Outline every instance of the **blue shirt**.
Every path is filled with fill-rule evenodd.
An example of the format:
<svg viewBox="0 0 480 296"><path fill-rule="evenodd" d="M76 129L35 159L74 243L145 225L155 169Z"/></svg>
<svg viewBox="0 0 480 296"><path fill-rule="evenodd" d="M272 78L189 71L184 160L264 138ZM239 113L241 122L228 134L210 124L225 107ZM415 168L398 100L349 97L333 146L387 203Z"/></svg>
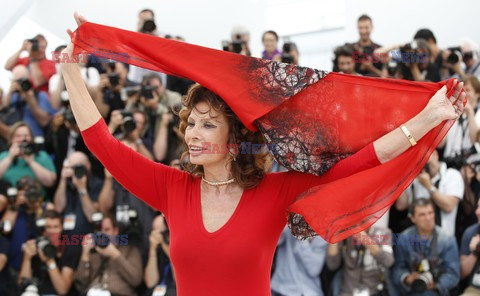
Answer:
<svg viewBox="0 0 480 296"><path fill-rule="evenodd" d="M463 255L468 256L470 253L470 249L469 247L471 239L478 234L479 234L480 228L480 224L477 223L468 227L464 232L462 236L460 251L460 255ZM477 270L474 269L470 275L469 276L469 284L477 288L480 288L480 286L473 285L472 281L473 275ZM478 261L477 264L474 268L478 265ZM479 260L478 258L477 261Z"/></svg>
<svg viewBox="0 0 480 296"><path fill-rule="evenodd" d="M320 237L314 237L310 242L310 239L304 240L297 240L290 232L289 228L285 227L278 243L276 265L271 284L272 290L283 295L296 296L304 295L309 296L313 295L320 296L324 295L322 289L319 275L325 263L327 243Z"/></svg>
<svg viewBox="0 0 480 296"><path fill-rule="evenodd" d="M23 112L22 120L25 121L32 130L34 136L44 136L43 128L37 121L34 116L28 104L25 104ZM56 111L51 105L49 101L48 96L45 92L41 91L36 94L37 103L40 109L41 109L50 115L54 115ZM15 92L16 93L12 93L10 107L16 107L17 104L21 104L21 98L19 94Z"/></svg>

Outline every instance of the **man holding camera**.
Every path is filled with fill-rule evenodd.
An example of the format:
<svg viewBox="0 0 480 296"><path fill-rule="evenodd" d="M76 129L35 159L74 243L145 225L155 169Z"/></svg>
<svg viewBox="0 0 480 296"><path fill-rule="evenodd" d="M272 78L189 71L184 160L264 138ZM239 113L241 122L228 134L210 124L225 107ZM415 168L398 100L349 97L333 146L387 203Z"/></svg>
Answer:
<svg viewBox="0 0 480 296"><path fill-rule="evenodd" d="M55 64L53 61L46 58L46 53L47 41L43 35L39 34L34 37L35 38L24 40L21 48L8 59L5 65L5 69L11 71L16 65L23 65L29 68L31 73L31 79L35 90L42 91L48 93L48 81L56 72ZM20 56L23 51L28 51L28 57L20 58Z"/></svg>
<svg viewBox="0 0 480 296"><path fill-rule="evenodd" d="M373 23L371 18L367 15L361 15L357 21L357 25L359 36L359 41L354 44L355 49L365 54L369 57L371 61L365 61L361 63L356 64L356 72L362 75L369 76L375 76L380 77L382 74L382 64L378 62L374 64L372 57L374 50L380 47L380 45L373 42L370 36L372 32L373 28Z"/></svg>
<svg viewBox="0 0 480 296"><path fill-rule="evenodd" d="M127 77L129 69L129 65L119 62L111 62L107 64L106 73L100 74L100 82L94 97L96 105L103 117L109 121L110 115L113 110L123 109L125 106L125 101L127 98L125 87L135 86L136 84L128 79Z"/></svg>
<svg viewBox="0 0 480 296"><path fill-rule="evenodd" d="M449 290L455 288L459 281L460 273L460 269L458 261L458 250L455 238L451 235L446 234L441 228L435 225L435 216L434 205L430 199L415 199L410 208L410 216L414 225L405 230L397 241L394 251L395 257L395 263L392 269L392 278L397 287L398 291L403 295L449 295Z"/></svg>
<svg viewBox="0 0 480 296"><path fill-rule="evenodd" d="M36 239L27 240L23 250L24 253L22 265L19 276L19 283L38 280L38 289L40 294L76 295L72 286L74 280L75 270L78 264L81 252L78 245L63 244L61 239L62 229L62 220L60 214L54 210L45 211L45 227L44 236Z"/></svg>
<svg viewBox="0 0 480 296"><path fill-rule="evenodd" d="M446 162L439 162L439 154L437 150L434 150L429 159L424 169L413 182L411 186L412 190L408 190L406 195L400 197L403 199L408 199L400 210L406 209L408 205L412 203L417 199L426 199L430 198L432 200L435 212L435 222L450 236L455 236L455 223L458 209L458 205L461 199L463 199L465 186L463 178L460 172L456 169L452 167L448 168Z"/></svg>
<svg viewBox="0 0 480 296"><path fill-rule="evenodd" d="M136 295L136 287L142 282L142 261L139 249L130 243L126 244L118 243L114 238L118 237L119 231L113 216L109 215L105 215L101 222L101 234L95 234L95 238L91 235L85 236L82 246L82 253L80 262L76 271L76 286L78 290L89 295L110 295L109 292L113 295ZM103 237L106 236L110 238L108 244L103 239L101 244L99 238Z"/></svg>
<svg viewBox="0 0 480 296"><path fill-rule="evenodd" d="M466 75L473 75L480 79L480 69L479 50L478 46L474 41L467 39L463 39L460 43L460 47L450 48L445 52L446 60L445 66L447 66L454 73L454 77L458 77L464 81ZM465 68L462 68L462 62L465 66Z"/></svg>
<svg viewBox="0 0 480 296"><path fill-rule="evenodd" d="M478 260L480 253L480 203L478 203L475 213L479 222L467 228L463 234L460 250L460 261L461 279L464 279L468 277L469 285L462 295L465 296L469 296L480 295L480 260Z"/></svg>
<svg viewBox="0 0 480 296"><path fill-rule="evenodd" d="M67 234L86 234L92 232L93 229L91 224L92 214L96 212L98 208L97 201L102 185L102 181L91 174L91 166L90 162L85 154L81 152L73 152L64 164L61 174L61 178L54 196L54 202L56 210L63 214L64 223L63 228Z"/></svg>
<svg viewBox="0 0 480 296"><path fill-rule="evenodd" d="M144 274L144 280L147 288L152 290L152 296L161 295L172 296L176 295L176 288L174 272L170 259L170 242L169 231L164 216L161 214L155 217L152 222L152 230L149 236L149 249L147 262ZM162 295L160 292L166 293ZM159 294L155 294L156 291Z"/></svg>
<svg viewBox="0 0 480 296"><path fill-rule="evenodd" d="M12 125L19 121L25 121L31 128L34 136L44 136L43 128L48 125L55 110L49 102L47 93L40 91L35 91L31 82L29 79L29 71L24 65L17 65L12 70L13 79L9 91L5 97L5 104L9 109L3 121L8 125Z"/></svg>

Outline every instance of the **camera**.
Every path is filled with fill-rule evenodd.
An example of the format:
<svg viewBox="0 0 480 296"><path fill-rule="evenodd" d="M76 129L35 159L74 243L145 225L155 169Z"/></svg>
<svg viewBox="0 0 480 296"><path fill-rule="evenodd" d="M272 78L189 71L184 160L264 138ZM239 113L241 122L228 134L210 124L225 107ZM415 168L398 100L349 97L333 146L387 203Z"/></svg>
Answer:
<svg viewBox="0 0 480 296"><path fill-rule="evenodd" d="M293 56L289 54L283 53L281 56L281 62L284 63L291 64L295 61L294 60Z"/></svg>
<svg viewBox="0 0 480 296"><path fill-rule="evenodd" d="M102 212L95 212L94 214L93 212L91 219L93 226L94 230L98 232L101 228L101 223L104 217Z"/></svg>
<svg viewBox="0 0 480 296"><path fill-rule="evenodd" d="M47 258L51 259L55 258L56 254L56 249L54 245L53 245L48 237L42 237L44 236L36 238L36 242L37 248L42 251Z"/></svg>
<svg viewBox="0 0 480 296"><path fill-rule="evenodd" d="M118 85L120 81L120 78L118 73L109 73L108 76L109 81L111 86L114 87Z"/></svg>
<svg viewBox="0 0 480 296"><path fill-rule="evenodd" d="M28 78L21 78L16 81L19 83L22 92L26 92L32 89L32 84Z"/></svg>
<svg viewBox="0 0 480 296"><path fill-rule="evenodd" d="M140 92L140 95L146 99L151 99L155 96L153 96L153 91L154 91L156 87L154 86L146 85L142 85Z"/></svg>
<svg viewBox="0 0 480 296"><path fill-rule="evenodd" d="M72 167L73 169L75 178L79 179L86 175L87 175L87 169L84 165L78 164Z"/></svg>
<svg viewBox="0 0 480 296"><path fill-rule="evenodd" d="M169 230L168 228L166 229L165 230L161 232L161 234L165 243L168 245L170 244L170 237Z"/></svg>
<svg viewBox="0 0 480 296"><path fill-rule="evenodd" d="M31 51L34 52L38 51L39 49L39 43L37 39L33 38L32 39L28 39L28 42L32 43L31 44Z"/></svg>
<svg viewBox="0 0 480 296"><path fill-rule="evenodd" d="M418 270L420 274L419 278L413 281L411 285L411 288L413 292L425 292L427 289L429 284L435 281L436 276L434 275L436 274L435 270L431 270L430 265L428 259L423 259L420 264L418 268Z"/></svg>
<svg viewBox="0 0 480 296"><path fill-rule="evenodd" d="M64 116L64 120L68 122L68 123L72 125L76 125L76 120L73 113L71 109L67 108L66 108L60 113Z"/></svg>
<svg viewBox="0 0 480 296"><path fill-rule="evenodd" d="M129 134L135 130L136 126L136 122L131 112L122 111L123 120L122 121L122 128L125 134Z"/></svg>
<svg viewBox="0 0 480 296"><path fill-rule="evenodd" d="M30 203L34 203L35 202L42 197L42 193L40 189L36 186L30 186L26 189L25 194L25 195L27 199Z"/></svg>
<svg viewBox="0 0 480 296"><path fill-rule="evenodd" d="M1 234L10 233L12 229L12 226L10 222L8 221L0 221L0 236Z"/></svg>
<svg viewBox="0 0 480 296"><path fill-rule="evenodd" d="M22 141L19 146L20 150L20 154L25 155L31 155L35 153L36 153L36 147L34 143L24 140L26 141Z"/></svg>
<svg viewBox="0 0 480 296"><path fill-rule="evenodd" d="M242 49L243 41L241 39L241 35L239 34L237 34L232 42L232 48L233 52L238 54L241 53Z"/></svg>
<svg viewBox="0 0 480 296"><path fill-rule="evenodd" d="M451 52L447 58L447 63L452 64L456 64L462 56L461 48L459 47L452 47L447 49Z"/></svg>
<svg viewBox="0 0 480 296"><path fill-rule="evenodd" d="M145 20L141 29L141 32L146 33L151 33L156 30L156 25L153 19L148 19L146 20Z"/></svg>
<svg viewBox="0 0 480 296"><path fill-rule="evenodd" d="M109 236L106 235L101 232L96 232L98 233L93 234L95 243L96 243L96 246L103 249L107 247L110 243L110 239Z"/></svg>

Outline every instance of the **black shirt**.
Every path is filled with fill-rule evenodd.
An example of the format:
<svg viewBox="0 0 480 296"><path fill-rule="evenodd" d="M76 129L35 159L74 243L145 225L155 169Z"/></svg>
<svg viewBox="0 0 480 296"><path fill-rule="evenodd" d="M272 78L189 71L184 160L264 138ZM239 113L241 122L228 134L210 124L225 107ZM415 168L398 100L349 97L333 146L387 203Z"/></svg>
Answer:
<svg viewBox="0 0 480 296"><path fill-rule="evenodd" d="M32 277L39 280L39 285L38 287L40 294L58 294L55 290L48 273L48 268L46 264L41 261L38 255L33 257L31 262L32 266ZM60 248L63 248L63 253L60 258L54 258L57 266L61 273L63 267L68 267L75 271L78 265L82 250L80 245L69 245L65 246L60 246ZM74 287L73 282L69 292L65 295L78 295L78 294Z"/></svg>

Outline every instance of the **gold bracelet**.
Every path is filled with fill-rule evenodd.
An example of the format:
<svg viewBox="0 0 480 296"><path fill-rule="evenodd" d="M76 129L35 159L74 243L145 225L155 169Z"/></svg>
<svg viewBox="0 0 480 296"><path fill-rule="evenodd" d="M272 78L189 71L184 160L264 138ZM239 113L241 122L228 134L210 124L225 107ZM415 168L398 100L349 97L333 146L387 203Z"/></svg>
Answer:
<svg viewBox="0 0 480 296"><path fill-rule="evenodd" d="M405 125L402 124L400 127L403 132L406 136L410 142L411 144L411 146L415 146L417 143L415 139L413 137L410 132Z"/></svg>

